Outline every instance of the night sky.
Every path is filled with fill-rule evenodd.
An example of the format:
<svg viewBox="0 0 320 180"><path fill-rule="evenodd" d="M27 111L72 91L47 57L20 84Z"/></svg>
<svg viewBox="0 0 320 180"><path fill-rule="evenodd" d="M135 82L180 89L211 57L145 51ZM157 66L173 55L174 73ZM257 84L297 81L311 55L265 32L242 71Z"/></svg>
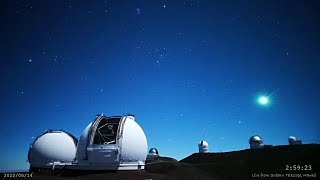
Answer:
<svg viewBox="0 0 320 180"><path fill-rule="evenodd" d="M0 113L1 117L0 136L1 147L0 170L26 169L30 166L26 161L30 143L47 129L62 129L79 138L83 130L98 114L103 113L108 116L132 113L146 134L149 148L156 147L161 155L173 157L179 160L198 151L197 143L201 140L208 140L210 152L224 152L249 148L248 140L251 135L259 134L266 144L279 145L288 144L288 136L292 135L306 143L320 143L319 109L320 57L320 6L318 1L265 0L241 1L185 0L178 1L138 0L99 0L94 1L48 0L35 1L27 0L5 0L0 2L0 83ZM260 95L269 96L269 103L265 105L258 104L257 100Z"/></svg>

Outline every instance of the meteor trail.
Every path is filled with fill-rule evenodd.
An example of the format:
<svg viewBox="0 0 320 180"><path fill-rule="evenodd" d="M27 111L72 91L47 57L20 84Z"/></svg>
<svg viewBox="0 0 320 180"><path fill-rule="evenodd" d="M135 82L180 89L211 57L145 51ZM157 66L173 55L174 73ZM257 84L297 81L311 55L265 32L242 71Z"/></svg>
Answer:
<svg viewBox="0 0 320 180"><path fill-rule="evenodd" d="M278 91L280 88L277 89L267 96L267 98L271 97L274 93Z"/></svg>

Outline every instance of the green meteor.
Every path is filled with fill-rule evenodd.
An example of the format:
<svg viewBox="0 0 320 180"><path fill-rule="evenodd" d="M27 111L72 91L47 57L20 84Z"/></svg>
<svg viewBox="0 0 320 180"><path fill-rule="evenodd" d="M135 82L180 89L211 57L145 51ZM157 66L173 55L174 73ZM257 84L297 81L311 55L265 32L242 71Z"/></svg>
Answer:
<svg viewBox="0 0 320 180"><path fill-rule="evenodd" d="M261 96L261 98L260 96L258 100L259 104L263 105L267 105L269 102L269 101L268 97L264 96Z"/></svg>
<svg viewBox="0 0 320 180"><path fill-rule="evenodd" d="M272 100L270 99L273 94L277 92L280 88L277 89L271 93L272 94L266 95L266 94L258 96L257 101L258 104L262 106L266 106L266 107L271 105L272 104Z"/></svg>

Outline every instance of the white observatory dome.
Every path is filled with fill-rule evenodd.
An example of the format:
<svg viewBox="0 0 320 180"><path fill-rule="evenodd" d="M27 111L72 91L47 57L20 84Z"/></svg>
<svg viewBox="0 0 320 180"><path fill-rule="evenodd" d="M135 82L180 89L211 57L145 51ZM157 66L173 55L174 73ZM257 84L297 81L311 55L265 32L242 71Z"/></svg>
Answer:
<svg viewBox="0 0 320 180"><path fill-rule="evenodd" d="M121 170L144 169L144 167L147 155L147 140L143 130L135 121L135 119L133 115L107 117L102 115L97 115L96 119L85 128L79 140L76 156L76 160L78 161L78 168L87 169L93 169L97 170L101 169L108 170Z"/></svg>
<svg viewBox="0 0 320 180"><path fill-rule="evenodd" d="M291 145L298 145L302 144L302 141L301 140L297 140L296 137L292 136L289 136L288 141L290 146Z"/></svg>
<svg viewBox="0 0 320 180"><path fill-rule="evenodd" d="M200 141L198 145L199 149L199 153L207 153L209 149L208 148L208 143L205 141Z"/></svg>
<svg viewBox="0 0 320 180"><path fill-rule="evenodd" d="M50 163L59 162L71 162L75 159L77 140L74 136L64 131L60 130L48 130L36 138L34 142L30 146L28 154L28 161L30 164L30 169L35 168L33 169L46 168L50 168Z"/></svg>
<svg viewBox="0 0 320 180"><path fill-rule="evenodd" d="M158 156L159 154L157 149L156 148L152 148L149 150L149 154L147 155L152 156Z"/></svg>
<svg viewBox="0 0 320 180"><path fill-rule="evenodd" d="M292 136L291 137L290 135L288 139L290 145L291 143L296 141L296 137Z"/></svg>
<svg viewBox="0 0 320 180"><path fill-rule="evenodd" d="M255 135L253 136L249 139L250 148L252 149L255 149L263 147L263 141L261 137L257 135Z"/></svg>

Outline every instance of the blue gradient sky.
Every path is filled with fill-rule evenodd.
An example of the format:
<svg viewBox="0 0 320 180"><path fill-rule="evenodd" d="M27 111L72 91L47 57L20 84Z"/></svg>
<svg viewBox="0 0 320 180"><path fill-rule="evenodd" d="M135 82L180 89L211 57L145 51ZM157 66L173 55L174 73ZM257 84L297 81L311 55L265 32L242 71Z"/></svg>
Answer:
<svg viewBox="0 0 320 180"><path fill-rule="evenodd" d="M47 129L63 129L78 137L87 124L99 113L110 115L134 114L147 136L149 147L157 147L160 154L180 159L197 151L197 143L201 140L207 140L211 152L240 150L248 147L248 139L251 135L258 134L262 136L266 144L280 145L287 144L288 135L294 135L305 143L320 143L319 115L320 43L320 15L318 1L214 1L210 0L152 1L129 0L125 1L60 1L3 0L1 4L0 53L0 113L1 117L0 138L1 145L0 170L28 169L27 154L30 143ZM264 107L256 103L258 96L270 94L275 91L270 98L270 106Z"/></svg>

